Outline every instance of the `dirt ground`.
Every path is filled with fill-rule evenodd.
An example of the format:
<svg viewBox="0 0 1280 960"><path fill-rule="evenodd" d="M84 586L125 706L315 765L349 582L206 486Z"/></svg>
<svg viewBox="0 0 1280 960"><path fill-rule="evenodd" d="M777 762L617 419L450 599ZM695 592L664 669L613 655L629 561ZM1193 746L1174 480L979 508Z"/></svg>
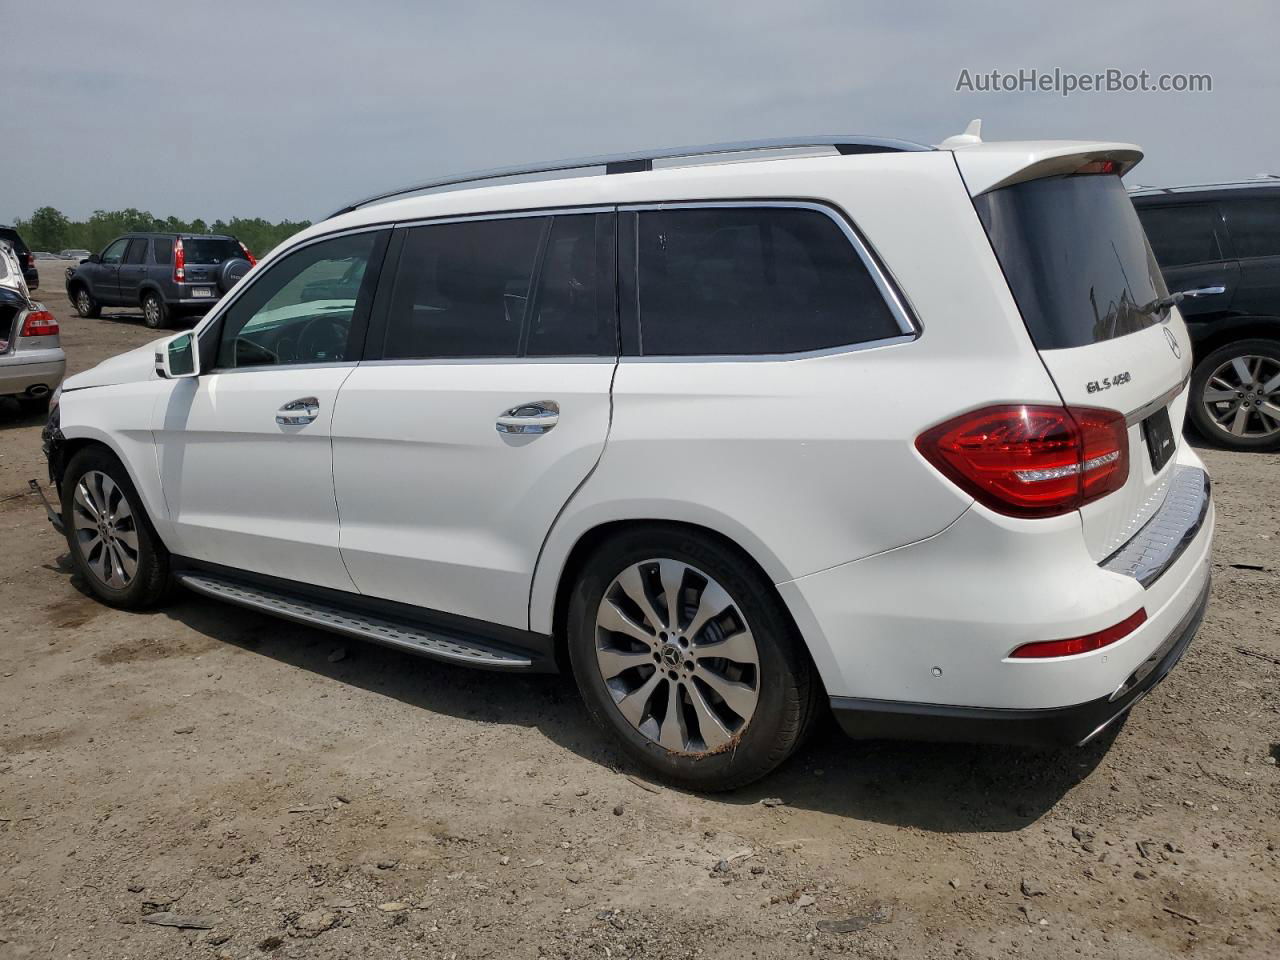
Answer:
<svg viewBox="0 0 1280 960"><path fill-rule="evenodd" d="M1219 506L1212 606L1187 658L1111 740L1091 748L1046 754L996 748L850 742L829 726L780 772L736 795L701 797L650 785L589 723L570 680L468 672L302 628L186 594L147 616L115 612L87 598L26 480L45 476L37 422L0 405L0 957L546 957L599 958L852 956L881 958L1280 957L1280 589L1280 456L1206 451ZM72 372L152 338L137 315L114 311L99 321L76 319L62 294L59 265L42 263L45 302L59 318ZM158 925L176 917L200 930Z"/></svg>

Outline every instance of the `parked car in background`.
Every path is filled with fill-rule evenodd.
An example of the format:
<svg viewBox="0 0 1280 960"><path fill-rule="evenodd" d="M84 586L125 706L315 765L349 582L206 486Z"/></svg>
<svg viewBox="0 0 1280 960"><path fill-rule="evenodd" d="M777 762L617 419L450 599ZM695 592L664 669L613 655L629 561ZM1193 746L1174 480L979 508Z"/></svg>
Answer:
<svg viewBox="0 0 1280 960"><path fill-rule="evenodd" d="M1195 359L1188 410L1191 420L1207 440L1235 450L1280 448L1280 179L1265 180L1132 191L1131 195L1170 290L1184 295L1179 305L1190 335Z"/></svg>
<svg viewBox="0 0 1280 960"><path fill-rule="evenodd" d="M91 256L91 251L84 249L67 249L60 252L60 258L65 259L80 261Z"/></svg>
<svg viewBox="0 0 1280 960"><path fill-rule="evenodd" d="M5 241L9 243L21 267L21 272L28 290L36 290L39 285L39 273L35 263L35 257L29 248L15 229L11 227L0 225L0 241Z"/></svg>
<svg viewBox="0 0 1280 960"><path fill-rule="evenodd" d="M35 410L47 409L51 397L62 381L65 373L65 356L60 346L58 323L39 303L31 301L20 263L11 243L0 238L0 397L14 397L25 407Z"/></svg>
<svg viewBox="0 0 1280 960"><path fill-rule="evenodd" d="M687 787L724 790L759 778L784 760L828 708L852 736L1084 744L1119 719L1174 667L1193 639L1208 598L1214 510L1204 464L1181 438L1191 346L1119 177L1143 156L1133 144L1057 141L983 144L973 132L935 149L893 140L811 138L659 151L504 172L557 179L495 185L491 174L445 180L349 206L284 243L196 327L72 376L49 420L46 451L72 561L102 602L136 610L161 601L171 576L201 594L449 662L508 671L572 670L590 713L634 760Z"/></svg>
<svg viewBox="0 0 1280 960"><path fill-rule="evenodd" d="M98 317L102 307L118 306L141 308L146 326L161 329L178 316L204 314L248 272L256 262L251 252L233 236L155 233L134 233L112 240L100 254L91 255L66 273L67 294L82 317Z"/></svg>

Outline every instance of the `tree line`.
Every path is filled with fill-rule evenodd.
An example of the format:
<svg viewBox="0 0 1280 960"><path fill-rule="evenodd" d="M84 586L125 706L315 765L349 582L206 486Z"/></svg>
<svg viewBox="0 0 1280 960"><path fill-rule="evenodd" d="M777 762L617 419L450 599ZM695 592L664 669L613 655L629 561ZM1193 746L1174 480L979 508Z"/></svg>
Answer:
<svg viewBox="0 0 1280 960"><path fill-rule="evenodd" d="M309 221L284 221L273 223L261 218L233 218L227 221L219 219L209 223L200 218L188 222L172 216L163 219L133 208L117 211L96 210L86 221L71 220L54 207L45 206L36 209L29 219L18 218L13 224L31 250L57 253L66 249L84 249L99 253L110 241L123 234L133 232L209 233L235 236L259 258L294 234L311 225Z"/></svg>

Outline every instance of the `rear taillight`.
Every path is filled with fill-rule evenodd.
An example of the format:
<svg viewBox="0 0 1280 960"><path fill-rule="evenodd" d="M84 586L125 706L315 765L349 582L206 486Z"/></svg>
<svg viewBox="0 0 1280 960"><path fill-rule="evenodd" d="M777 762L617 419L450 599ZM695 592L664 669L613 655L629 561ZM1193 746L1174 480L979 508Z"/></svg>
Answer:
<svg viewBox="0 0 1280 960"><path fill-rule="evenodd" d="M19 333L20 337L37 337L57 335L59 331L59 326L55 318L50 312L43 310L28 312Z"/></svg>
<svg viewBox="0 0 1280 960"><path fill-rule="evenodd" d="M28 252L25 256L26 268L30 269L34 269L36 264L35 259L33 253Z"/></svg>
<svg viewBox="0 0 1280 960"><path fill-rule="evenodd" d="M1060 657L1090 652L1117 642L1134 631L1148 619L1145 609L1140 608L1133 614L1116 624L1103 630L1076 638L1028 643L1018 647L1009 655L1013 658L1030 659Z"/></svg>
<svg viewBox="0 0 1280 960"><path fill-rule="evenodd" d="M243 242L237 241L245 257L252 266L256 266L256 259L251 252Z"/></svg>
<svg viewBox="0 0 1280 960"><path fill-rule="evenodd" d="M1022 517L1045 517L1066 513L1124 486L1128 475L1128 434L1123 414L1098 408L1024 405L993 406L962 415L926 431L916 441L917 449L932 465L983 504L1003 514Z"/></svg>
<svg viewBox="0 0 1280 960"><path fill-rule="evenodd" d="M185 282L185 252L182 239L178 238L175 242L174 249L174 282L179 283Z"/></svg>

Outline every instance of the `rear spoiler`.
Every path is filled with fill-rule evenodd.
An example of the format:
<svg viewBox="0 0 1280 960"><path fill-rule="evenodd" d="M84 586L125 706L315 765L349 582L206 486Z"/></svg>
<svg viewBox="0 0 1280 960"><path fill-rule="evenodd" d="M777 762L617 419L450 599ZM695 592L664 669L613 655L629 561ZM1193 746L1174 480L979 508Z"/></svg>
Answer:
<svg viewBox="0 0 1280 960"><path fill-rule="evenodd" d="M971 196L1025 181L1074 173L1091 164L1111 163L1116 174L1123 176L1143 158L1142 150L1134 144L1109 142L1067 141L1012 141L956 144L951 147L957 165Z"/></svg>

